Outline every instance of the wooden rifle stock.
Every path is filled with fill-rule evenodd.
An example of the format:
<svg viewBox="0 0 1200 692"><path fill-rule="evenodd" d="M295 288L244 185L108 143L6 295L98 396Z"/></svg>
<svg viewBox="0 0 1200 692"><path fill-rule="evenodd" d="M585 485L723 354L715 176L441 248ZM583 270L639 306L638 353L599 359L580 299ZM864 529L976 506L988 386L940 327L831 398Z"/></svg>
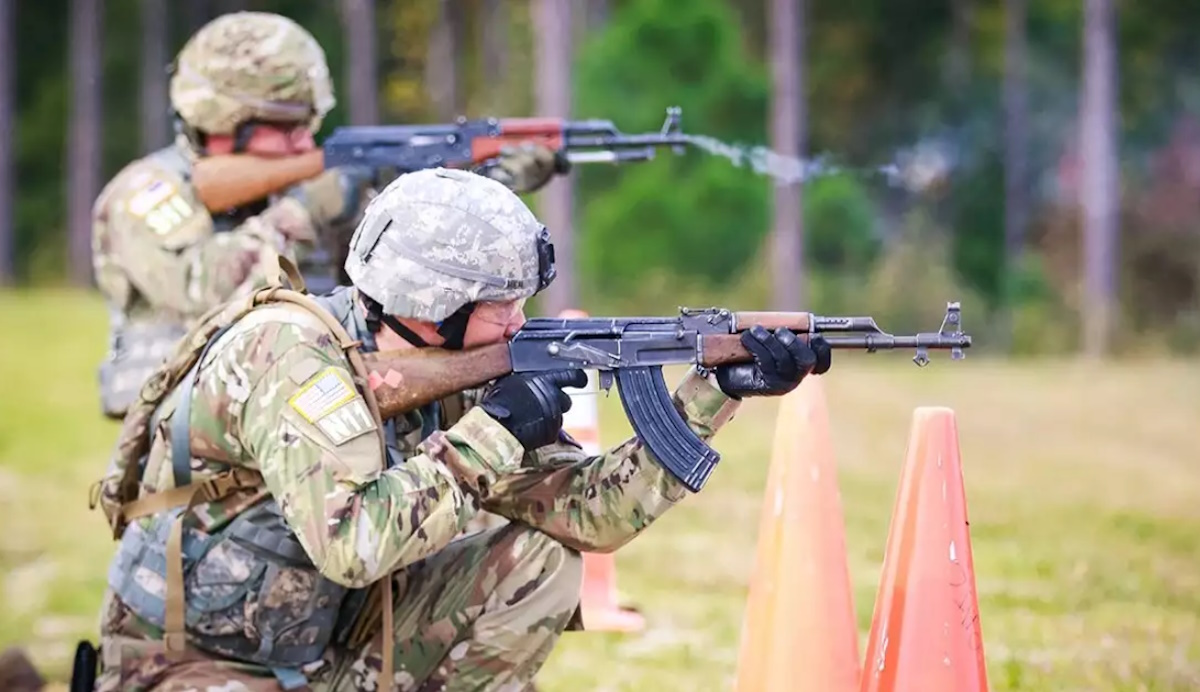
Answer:
<svg viewBox="0 0 1200 692"><path fill-rule="evenodd" d="M319 148L295 156L277 157L265 157L246 154L231 154L202 158L193 165L192 180L198 199L211 213L220 213L262 199L291 185L314 177L324 170L324 152Z"/></svg>
<svg viewBox="0 0 1200 692"><path fill-rule="evenodd" d="M369 377L368 383L378 403L381 415L385 419L403 414L464 390L475 387L512 372L508 343L485 346L464 351L454 351L433 347L409 350L366 353L361 355ZM752 361L752 355L741 345L738 334L706 336L703 343L702 364L708 367L723 364Z"/></svg>
<svg viewBox="0 0 1200 692"><path fill-rule="evenodd" d="M369 378L369 383L384 418L394 417L467 389L478 386L512 372L513 368L508 343L500 343L462 351L452 351L435 347L417 349L368 353L362 356ZM711 368L719 365L753 361L753 355L740 343L741 331L759 323L773 330L784 326L794 331L800 339L807 340L814 316L806 312L739 312L733 314L736 333L708 333L700 337L699 365ZM565 361L560 367L571 367Z"/></svg>
<svg viewBox="0 0 1200 692"><path fill-rule="evenodd" d="M507 342L461 351L433 348L367 353L362 356L368 373L370 386L379 405L381 417L385 419L400 415L448 396L482 384L511 372L512 368Z"/></svg>

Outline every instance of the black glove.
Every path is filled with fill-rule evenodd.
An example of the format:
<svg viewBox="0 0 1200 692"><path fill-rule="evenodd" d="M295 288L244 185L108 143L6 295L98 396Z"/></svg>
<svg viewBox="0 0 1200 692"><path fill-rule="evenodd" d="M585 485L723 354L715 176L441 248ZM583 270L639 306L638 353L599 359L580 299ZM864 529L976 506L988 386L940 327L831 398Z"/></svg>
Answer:
<svg viewBox="0 0 1200 692"><path fill-rule="evenodd" d="M830 368L832 351L828 343L819 336L813 338L806 344L787 328L780 328L773 334L763 327L757 325L741 334L740 342L754 356L754 362L717 366L716 373L718 386L727 395L735 399L751 396L776 396L785 394L796 388L809 373L823 374Z"/></svg>
<svg viewBox="0 0 1200 692"><path fill-rule="evenodd" d="M479 406L509 431L528 452L557 441L564 413L570 410L572 403L570 396L562 391L562 387L584 387L587 383L587 374L582 370L576 369L534 374L513 374L499 379L482 397Z"/></svg>

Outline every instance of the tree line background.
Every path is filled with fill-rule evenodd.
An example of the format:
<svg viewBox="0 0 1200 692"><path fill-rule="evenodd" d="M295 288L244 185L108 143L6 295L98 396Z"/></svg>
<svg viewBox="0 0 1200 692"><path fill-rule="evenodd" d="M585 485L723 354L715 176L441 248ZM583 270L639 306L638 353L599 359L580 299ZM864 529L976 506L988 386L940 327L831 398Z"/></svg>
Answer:
<svg viewBox="0 0 1200 692"><path fill-rule="evenodd" d="M89 208L104 182L130 160L171 140L166 67L190 34L218 13L253 8L289 15L314 33L327 52L340 101L321 133L344 124L433 122L455 117L550 115L611 119L624 131L657 130L668 106L682 106L684 132L828 159L849 171L781 187L749 168L698 150L623 167L581 167L530 199L553 231L566 272L538 307L667 314L679 305L720 304L745 309L772 307L874 315L886 329L904 332L935 327L947 300L959 299L978 348L1015 354L1103 353L1153 350L1195 353L1200 347L1200 114L1200 4L1161 0L1040 0L430 0L285 2L281 0L0 0L0 282L20 285L91 284ZM896 163L907 180L926 179L906 187L871 169Z"/></svg>

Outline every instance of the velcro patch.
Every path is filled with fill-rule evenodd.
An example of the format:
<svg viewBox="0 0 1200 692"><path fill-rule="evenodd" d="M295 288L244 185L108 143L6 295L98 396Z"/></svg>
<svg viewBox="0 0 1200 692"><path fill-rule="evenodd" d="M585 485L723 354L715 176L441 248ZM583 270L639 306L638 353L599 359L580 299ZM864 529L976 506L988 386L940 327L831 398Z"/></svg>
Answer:
<svg viewBox="0 0 1200 692"><path fill-rule="evenodd" d="M128 209L131 214L145 219L146 223L159 235L167 235L180 226L197 212L178 192L177 188L170 182L157 180L135 194L128 202Z"/></svg>
<svg viewBox="0 0 1200 692"><path fill-rule="evenodd" d="M169 182L162 180L158 180L153 182L148 186L140 190L129 199L128 206L130 213L140 217L144 216L151 210L175 193L175 187Z"/></svg>
<svg viewBox="0 0 1200 692"><path fill-rule="evenodd" d="M329 367L312 378L289 398L289 405L310 423L314 424L322 418L358 396L356 390L337 368Z"/></svg>
<svg viewBox="0 0 1200 692"><path fill-rule="evenodd" d="M315 358L307 358L294 365L289 372L289 376L296 384L302 384L309 380L320 369L321 361Z"/></svg>
<svg viewBox="0 0 1200 692"><path fill-rule="evenodd" d="M340 369L329 367L313 377L289 398L289 405L307 421L315 426L338 446L376 429L375 423L364 400L357 392Z"/></svg>
<svg viewBox="0 0 1200 692"><path fill-rule="evenodd" d="M336 445L341 445L353 439L376 429L374 422L363 398L356 396L353 400L317 420L315 425Z"/></svg>

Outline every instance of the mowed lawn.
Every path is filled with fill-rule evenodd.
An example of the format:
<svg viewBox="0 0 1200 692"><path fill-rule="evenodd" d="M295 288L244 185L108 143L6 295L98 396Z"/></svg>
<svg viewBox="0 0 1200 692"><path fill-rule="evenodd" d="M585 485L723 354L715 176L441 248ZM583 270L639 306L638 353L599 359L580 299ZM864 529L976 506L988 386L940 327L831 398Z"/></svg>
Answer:
<svg viewBox="0 0 1200 692"><path fill-rule="evenodd" d="M830 407L860 634L866 638L913 407L944 404L957 411L989 680L993 690L1195 690L1200 686L1200 363L1179 361L1092 365L1068 362L1007 363L978 358L953 363L941 353L925 370L912 365L908 353L840 354L824 382ZM117 428L98 414L94 371L104 347L106 317L99 300L66 292L0 293L0 510L3 520L0 535L0 646L23 643L46 673L63 680L76 639L94 635L97 606L113 546L100 513L87 511L88 487L103 471ZM730 690L777 410L771 402L753 402L715 441L724 459L706 488L616 554L622 597L642 610L648 627L639 634L572 633L565 636L538 680L541 690ZM630 433L615 393L602 401L602 435L609 444Z"/></svg>

